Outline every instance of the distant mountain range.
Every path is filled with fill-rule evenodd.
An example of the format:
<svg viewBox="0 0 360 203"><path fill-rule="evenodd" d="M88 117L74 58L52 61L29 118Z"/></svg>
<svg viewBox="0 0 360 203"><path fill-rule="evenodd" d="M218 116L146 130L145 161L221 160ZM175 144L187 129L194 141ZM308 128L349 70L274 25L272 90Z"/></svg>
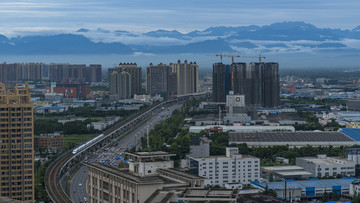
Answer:
<svg viewBox="0 0 360 203"><path fill-rule="evenodd" d="M300 22L284 22L261 26L256 25L235 27L213 27L200 31L196 30L188 33L182 33L176 30L169 31L165 30L159 30L143 33L132 33L127 31L119 30L112 31L99 28L94 30L82 28L72 33L65 33L54 35L43 35L8 38L4 35L0 35L0 54L23 54L27 55L40 54L129 54L139 53L164 54L191 53L201 54L220 53L239 53L252 51L258 53L309 53L309 52L360 53L360 26L351 30L347 30L327 28L319 28L311 24Z"/></svg>

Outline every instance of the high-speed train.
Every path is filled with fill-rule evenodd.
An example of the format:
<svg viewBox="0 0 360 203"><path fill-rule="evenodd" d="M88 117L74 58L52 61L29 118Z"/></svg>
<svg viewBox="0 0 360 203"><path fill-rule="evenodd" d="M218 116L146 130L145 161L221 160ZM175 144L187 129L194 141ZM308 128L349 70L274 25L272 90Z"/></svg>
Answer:
<svg viewBox="0 0 360 203"><path fill-rule="evenodd" d="M95 142L99 140L103 137L104 137L104 134L101 134L96 137L90 140L85 143L74 149L72 153L75 154L76 154L81 151L81 150L86 148L90 146L95 143Z"/></svg>

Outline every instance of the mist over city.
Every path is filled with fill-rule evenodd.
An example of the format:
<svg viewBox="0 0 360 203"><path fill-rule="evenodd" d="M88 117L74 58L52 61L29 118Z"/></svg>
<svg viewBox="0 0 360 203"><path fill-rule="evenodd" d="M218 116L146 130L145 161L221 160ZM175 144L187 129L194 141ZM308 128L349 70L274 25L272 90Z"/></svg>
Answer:
<svg viewBox="0 0 360 203"><path fill-rule="evenodd" d="M291 0L216 1L116 0L99 1L95 0L1 0L0 6L0 202L62 203L135 202L139 203L212 202L360 202L360 22L360 1L312 0L295 1Z"/></svg>

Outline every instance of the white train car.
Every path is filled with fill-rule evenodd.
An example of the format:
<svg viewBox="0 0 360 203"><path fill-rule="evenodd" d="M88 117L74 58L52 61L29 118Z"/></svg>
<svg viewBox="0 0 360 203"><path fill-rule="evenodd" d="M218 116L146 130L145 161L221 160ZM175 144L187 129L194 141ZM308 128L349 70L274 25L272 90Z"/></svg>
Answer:
<svg viewBox="0 0 360 203"><path fill-rule="evenodd" d="M75 154L76 154L82 150L90 146L100 140L101 140L102 137L104 137L104 134L100 134L100 135L88 141L84 144L83 144L78 147L74 149L72 153Z"/></svg>

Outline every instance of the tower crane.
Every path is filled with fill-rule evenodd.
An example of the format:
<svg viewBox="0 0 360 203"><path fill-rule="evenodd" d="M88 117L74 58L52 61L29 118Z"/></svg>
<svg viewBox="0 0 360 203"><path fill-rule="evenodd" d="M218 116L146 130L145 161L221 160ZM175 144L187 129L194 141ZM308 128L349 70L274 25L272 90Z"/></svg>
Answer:
<svg viewBox="0 0 360 203"><path fill-rule="evenodd" d="M240 58L240 55L222 55L224 56L233 58L232 59L232 63L234 63L234 57L236 57Z"/></svg>
<svg viewBox="0 0 360 203"><path fill-rule="evenodd" d="M221 54L211 55L206 55L209 56L214 56L219 57L220 56L221 61L221 65L222 63L223 56L226 56L224 54L220 53Z"/></svg>
<svg viewBox="0 0 360 203"><path fill-rule="evenodd" d="M267 57L261 56L261 55L260 53L258 59L259 57L259 63L261 63L261 59L263 58L264 59Z"/></svg>
<svg viewBox="0 0 360 203"><path fill-rule="evenodd" d="M261 56L261 54L258 56L244 57L245 58L258 58L259 59L259 63L261 63L262 59L265 59L267 57Z"/></svg>
<svg viewBox="0 0 360 203"><path fill-rule="evenodd" d="M218 57L220 56L221 62L222 63L223 56L224 57L231 57L232 59L232 63L234 63L234 57L239 57L240 59L240 55L231 55L220 53L221 54L216 54L215 56ZM214 55L207 55L210 56L214 56Z"/></svg>

